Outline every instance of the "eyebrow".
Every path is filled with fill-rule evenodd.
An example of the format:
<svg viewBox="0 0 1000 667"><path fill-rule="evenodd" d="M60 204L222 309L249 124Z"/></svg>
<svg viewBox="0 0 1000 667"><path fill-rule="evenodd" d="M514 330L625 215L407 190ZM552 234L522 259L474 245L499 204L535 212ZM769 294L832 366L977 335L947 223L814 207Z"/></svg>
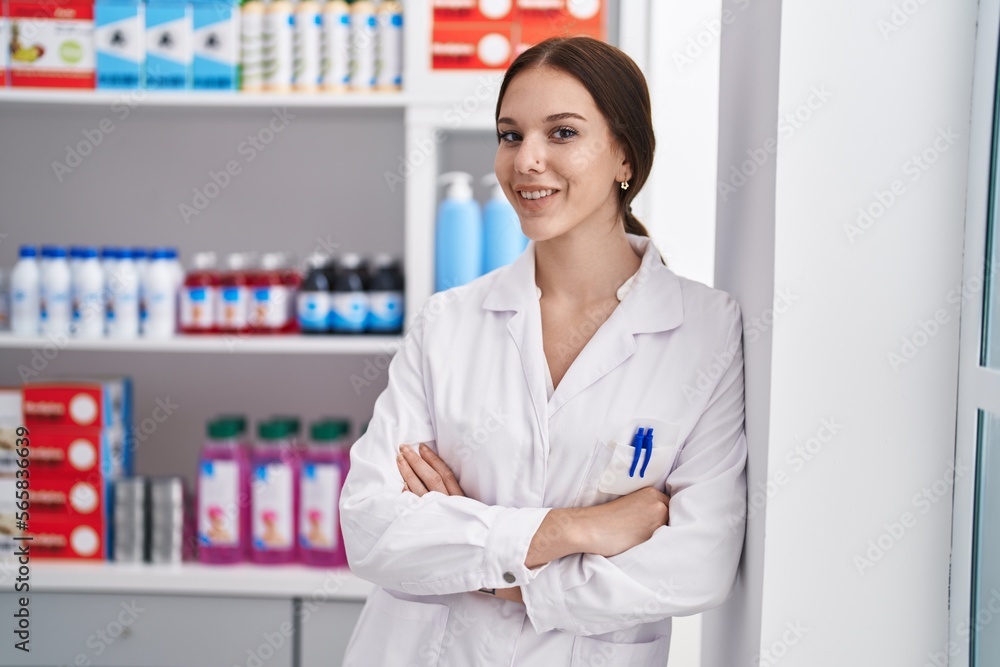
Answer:
<svg viewBox="0 0 1000 667"><path fill-rule="evenodd" d="M544 120L544 122L554 122L572 118L586 122L586 119L581 115L571 112L563 112L548 116ZM501 124L516 125L517 123L512 119L508 117L502 117L497 120L497 124Z"/></svg>

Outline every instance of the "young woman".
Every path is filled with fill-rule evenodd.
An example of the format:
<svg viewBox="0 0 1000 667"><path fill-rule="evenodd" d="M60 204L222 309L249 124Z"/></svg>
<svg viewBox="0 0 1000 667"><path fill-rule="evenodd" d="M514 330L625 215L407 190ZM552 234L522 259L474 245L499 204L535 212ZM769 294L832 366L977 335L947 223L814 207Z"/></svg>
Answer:
<svg viewBox="0 0 1000 667"><path fill-rule="evenodd" d="M743 540L746 490L742 332L739 308L732 297L671 273L629 206L649 175L655 146L646 81L633 61L616 48L589 38L550 39L522 53L507 71L498 98L496 174L532 242L519 260L472 283L434 295L417 318L389 369L388 387L378 400L368 431L355 445L341 503L343 532L352 571L377 584L358 622L343 664L372 666L597 665L666 665L671 616L696 613L722 603L733 584Z"/></svg>

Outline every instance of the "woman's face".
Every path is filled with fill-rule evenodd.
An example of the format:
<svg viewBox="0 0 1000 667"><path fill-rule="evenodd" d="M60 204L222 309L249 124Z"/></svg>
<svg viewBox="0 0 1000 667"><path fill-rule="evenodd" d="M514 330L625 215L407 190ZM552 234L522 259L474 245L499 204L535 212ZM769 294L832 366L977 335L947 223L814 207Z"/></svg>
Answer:
<svg viewBox="0 0 1000 667"><path fill-rule="evenodd" d="M606 224L610 227L619 217L616 191L620 181L631 178L631 170L605 119L587 89L572 76L549 66L524 70L510 82L501 105L498 123L499 145L495 161L495 174L518 214L525 235L535 241L548 240L585 226Z"/></svg>

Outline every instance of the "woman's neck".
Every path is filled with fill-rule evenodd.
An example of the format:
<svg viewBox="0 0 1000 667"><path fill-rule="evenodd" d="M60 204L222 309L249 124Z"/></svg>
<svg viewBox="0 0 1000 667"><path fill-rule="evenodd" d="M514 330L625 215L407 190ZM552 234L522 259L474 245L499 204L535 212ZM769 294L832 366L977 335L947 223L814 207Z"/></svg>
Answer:
<svg viewBox="0 0 1000 667"><path fill-rule="evenodd" d="M638 270L641 260L629 242L621 223L604 230L578 228L558 237L537 243L535 247L535 281L545 297L580 306L616 297L617 289Z"/></svg>

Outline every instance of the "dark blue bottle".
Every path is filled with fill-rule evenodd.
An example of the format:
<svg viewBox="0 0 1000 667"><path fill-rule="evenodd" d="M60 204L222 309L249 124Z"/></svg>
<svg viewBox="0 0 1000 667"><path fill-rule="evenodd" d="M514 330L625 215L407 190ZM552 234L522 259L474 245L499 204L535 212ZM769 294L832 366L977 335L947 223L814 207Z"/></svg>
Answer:
<svg viewBox="0 0 1000 667"><path fill-rule="evenodd" d="M369 300L365 282L365 267L360 256L354 253L349 253L340 257L337 263L331 294L331 328L333 333L356 334L364 332L367 324L370 308Z"/></svg>

